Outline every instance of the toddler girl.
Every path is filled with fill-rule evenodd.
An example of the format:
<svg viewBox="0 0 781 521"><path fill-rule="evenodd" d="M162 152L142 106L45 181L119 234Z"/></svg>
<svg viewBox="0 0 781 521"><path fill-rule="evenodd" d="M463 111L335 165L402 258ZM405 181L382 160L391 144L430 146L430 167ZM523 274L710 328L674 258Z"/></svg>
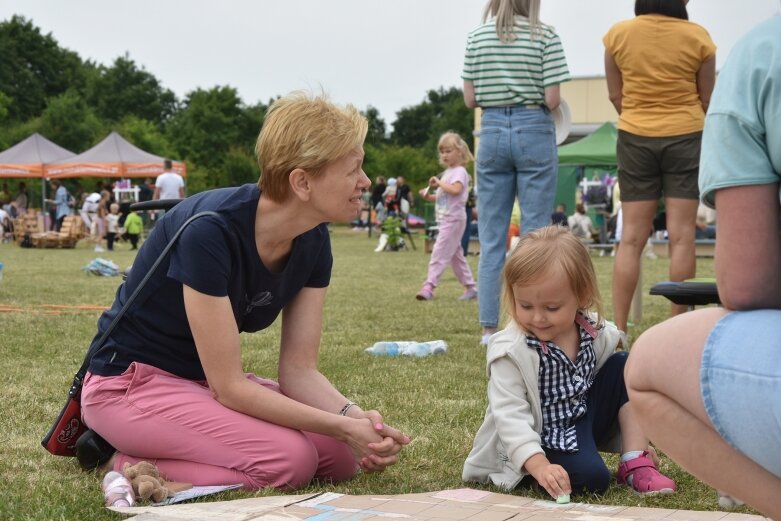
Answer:
<svg viewBox="0 0 781 521"><path fill-rule="evenodd" d="M610 473L597 450L621 449L621 458L616 481L630 486L639 494L672 493L677 489L675 483L657 470L655 453L637 424L632 405L628 400L623 375L627 352L615 352L621 345L619 332L614 324L602 321L602 307L595 274L587 248L571 233L560 226L547 226L524 235L505 263L504 272L503 303L509 316L509 326L490 337L487 350L488 388L488 408L463 469L463 479L469 481L490 482L509 490L513 489L529 474L555 499L575 492L604 493L610 484Z"/></svg>
<svg viewBox="0 0 781 521"><path fill-rule="evenodd" d="M121 215L119 212L119 204L115 203L111 203L109 207L109 213L105 216L106 228L106 238L108 251L113 251L114 242L120 231L120 226L119 222Z"/></svg>
<svg viewBox="0 0 781 521"><path fill-rule="evenodd" d="M476 285L469 266L466 261L461 245L461 241L466 225L465 207L470 187L470 178L465 168L466 164L474 159L465 141L458 135L452 132L447 132L441 136L438 145L440 163L447 168L440 177L432 176L429 180L429 186L422 189L419 193L426 201L436 201L436 213L438 232L429 264L427 279L415 298L419 300L431 300L439 279L447 266L450 265L459 281L465 287L465 291L458 300L474 300L477 296ZM429 193L429 189L436 189L435 196Z"/></svg>

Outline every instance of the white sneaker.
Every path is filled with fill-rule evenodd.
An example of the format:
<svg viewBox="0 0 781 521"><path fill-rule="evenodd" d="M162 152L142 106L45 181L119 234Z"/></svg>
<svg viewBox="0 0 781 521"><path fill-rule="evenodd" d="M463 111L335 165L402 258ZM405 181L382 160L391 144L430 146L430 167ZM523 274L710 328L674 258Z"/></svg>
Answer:
<svg viewBox="0 0 781 521"><path fill-rule="evenodd" d="M718 495L719 497L718 502L719 506L725 509L731 510L744 505L744 502L725 493L721 491L718 491Z"/></svg>
<svg viewBox="0 0 781 521"><path fill-rule="evenodd" d="M374 251L375 252L382 252L386 247L389 239L388 235L383 233L380 237L379 242L377 246Z"/></svg>
<svg viewBox="0 0 781 521"><path fill-rule="evenodd" d="M103 252L106 250L100 246L96 246L94 250L96 252Z"/></svg>
<svg viewBox="0 0 781 521"><path fill-rule="evenodd" d="M486 333L484 334L483 334L479 343L479 345L483 346L487 346L490 338L492 335L492 333Z"/></svg>

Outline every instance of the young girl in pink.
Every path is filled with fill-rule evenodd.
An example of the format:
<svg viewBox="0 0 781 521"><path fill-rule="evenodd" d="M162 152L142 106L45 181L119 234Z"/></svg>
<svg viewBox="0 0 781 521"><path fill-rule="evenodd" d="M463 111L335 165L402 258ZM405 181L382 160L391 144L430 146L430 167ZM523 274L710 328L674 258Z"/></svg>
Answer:
<svg viewBox="0 0 781 521"><path fill-rule="evenodd" d="M465 290L458 300L474 300L477 296L476 284L465 258L460 244L466 224L465 206L470 188L470 177L464 166L474 159L465 141L458 135L452 132L447 132L441 136L438 145L440 163L447 168L439 177L431 176L428 187L422 189L419 193L426 201L436 201L436 215L438 227L438 233L429 264L427 279L415 298L419 300L431 300L440 278L446 268L449 264ZM429 192L433 189L437 190L433 195Z"/></svg>

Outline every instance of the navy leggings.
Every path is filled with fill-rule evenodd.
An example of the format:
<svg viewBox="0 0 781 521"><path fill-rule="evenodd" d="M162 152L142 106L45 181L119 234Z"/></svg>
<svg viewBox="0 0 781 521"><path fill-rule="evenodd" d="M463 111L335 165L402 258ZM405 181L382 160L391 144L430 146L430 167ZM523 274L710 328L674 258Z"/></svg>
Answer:
<svg viewBox="0 0 781 521"><path fill-rule="evenodd" d="M597 374L588 395L587 413L575 423L578 451L573 453L544 448L546 456L551 463L560 465L568 472L573 493L584 492L602 494L607 490L611 480L611 473L596 448L606 442L614 432L619 410L629 400L624 380L624 367L628 356L628 352L617 352L608 359Z"/></svg>

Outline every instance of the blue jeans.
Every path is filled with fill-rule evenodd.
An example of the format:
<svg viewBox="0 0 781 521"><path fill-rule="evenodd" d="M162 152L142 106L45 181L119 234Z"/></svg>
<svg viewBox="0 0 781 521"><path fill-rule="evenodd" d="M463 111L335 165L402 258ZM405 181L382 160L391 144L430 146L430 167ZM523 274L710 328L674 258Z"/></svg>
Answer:
<svg viewBox="0 0 781 521"><path fill-rule="evenodd" d="M781 475L781 400L781 311L765 309L730 313L721 318L709 335L703 353L700 372L701 393L706 411L713 425L722 438L743 454L777 476Z"/></svg>
<svg viewBox="0 0 781 521"><path fill-rule="evenodd" d="M480 252L478 279L480 289L479 304L480 324L485 327L496 327L499 322L500 279L505 257L505 245L514 199L518 198L521 211L521 235L550 224L556 190L558 164L554 124L548 109L532 109L520 107L487 108L483 110L477 161L477 187L479 195L477 199Z"/></svg>
<svg viewBox="0 0 781 521"><path fill-rule="evenodd" d="M463 234L461 240L461 245L463 252L464 256L468 255L469 243L470 239L472 235L472 220L473 222L472 212L473 208L467 207L465 208L466 216L466 226Z"/></svg>

